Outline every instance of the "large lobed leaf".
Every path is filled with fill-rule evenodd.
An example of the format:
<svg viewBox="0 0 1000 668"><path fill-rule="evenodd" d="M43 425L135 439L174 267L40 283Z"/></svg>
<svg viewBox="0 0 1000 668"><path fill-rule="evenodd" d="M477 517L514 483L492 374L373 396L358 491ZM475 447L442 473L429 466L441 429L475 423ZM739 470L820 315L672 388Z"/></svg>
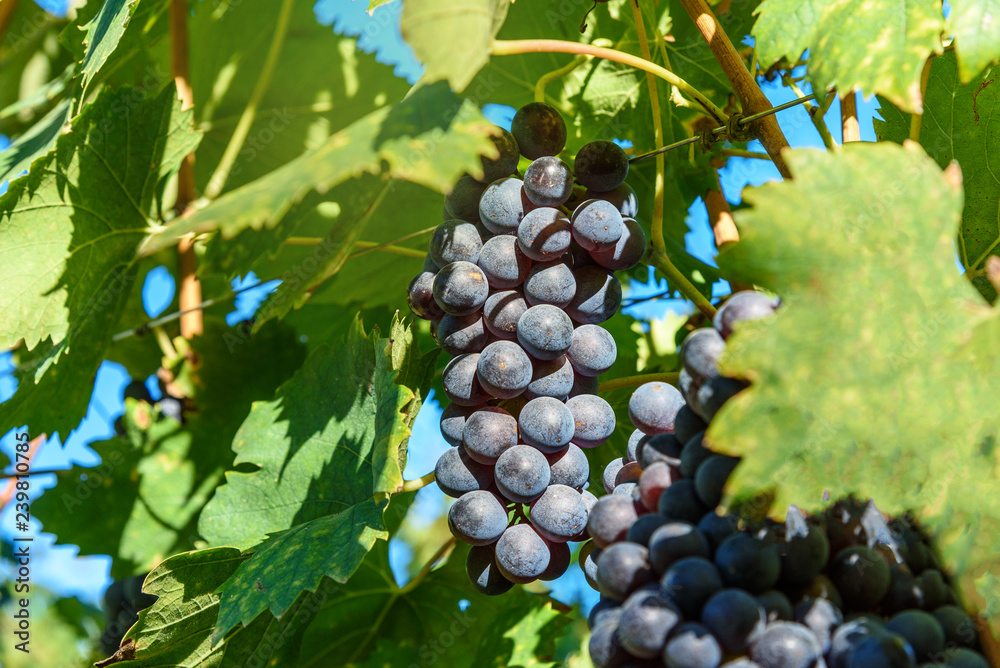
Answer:
<svg viewBox="0 0 1000 668"><path fill-rule="evenodd" d="M33 374L22 374L19 390L5 407L8 415L0 422L0 433L27 422L34 429L67 434L85 413L88 395L79 388L89 386L123 304L135 281L136 248L152 222L163 185L179 166L181 158L196 147L200 136L190 128L190 114L181 110L172 86L148 99L130 88L102 92L58 139L55 148L35 162L28 176L14 181L0 199L0 280L5 287L0 300L0 348L16 347L21 340L29 351L49 339L54 344L43 351L47 358Z"/></svg>
<svg viewBox="0 0 1000 668"><path fill-rule="evenodd" d="M960 78L963 83L970 81L985 67L1000 60L1000 0L950 0L951 12L948 18L949 31L954 34L959 63Z"/></svg>
<svg viewBox="0 0 1000 668"><path fill-rule="evenodd" d="M942 169L955 159L962 168L965 197L962 225L958 235L958 259L985 297L993 299L996 291L982 273L988 256L1000 254L1000 131L1000 84L994 81L995 73L985 72L963 85L959 80L959 68L954 51L933 60L926 90L925 108L920 127L920 144ZM880 139L901 143L910 136L911 117L894 106L888 100L880 99L880 114L885 120L875 120L876 133Z"/></svg>
<svg viewBox="0 0 1000 668"><path fill-rule="evenodd" d="M906 111L919 111L921 107L920 78L925 60L931 55L942 51L941 36L945 23L938 0L873 0L862 3L851 0L766 0L758 7L759 18L753 29L758 59L765 68L785 56L793 62L809 49L808 77L816 90L824 90L835 84L842 92L856 87L868 94L880 93Z"/></svg>
<svg viewBox="0 0 1000 668"><path fill-rule="evenodd" d="M956 578L967 604L981 611L1000 593L987 577L1000 547L1000 507L993 492L1000 483L1000 462L995 446L1000 430L996 399L1000 394L1000 318L955 270L952 240L962 206L961 192L915 144L884 144L852 144L834 155L806 149L788 155L795 181L764 186L745 195L753 207L736 214L742 241L720 253L719 262L737 278L775 290L786 303L772 320L751 324L732 337L723 366L726 372L751 379L754 384L724 407L707 434L714 448L744 457L729 484L729 500L745 500L759 492L773 493L778 514L792 503L811 510L822 509L826 499L852 493L873 498L881 510L894 514L913 509L934 538L944 566Z"/></svg>

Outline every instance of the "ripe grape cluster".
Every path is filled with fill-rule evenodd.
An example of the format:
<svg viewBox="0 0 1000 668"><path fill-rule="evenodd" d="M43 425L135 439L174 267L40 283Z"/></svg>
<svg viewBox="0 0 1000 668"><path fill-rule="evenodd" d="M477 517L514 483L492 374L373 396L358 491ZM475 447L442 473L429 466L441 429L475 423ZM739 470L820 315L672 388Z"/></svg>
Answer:
<svg viewBox="0 0 1000 668"><path fill-rule="evenodd" d="M773 314L776 302L759 293L736 293L718 312L712 327L693 331L682 345L680 391L665 383L649 383L634 391L628 406L635 429L625 456L612 462L603 473L606 494L592 508L586 529L591 539L581 550L580 562L589 583L603 595L590 614L590 657L597 668L638 665L677 668L905 668L932 666L987 668L986 659L977 652L977 635L971 619L959 606L921 533L906 519L886 519L873 504L847 498L812 517L791 506L784 522L750 522L717 510L723 488L739 459L711 451L704 437L709 422L726 401L745 387L745 383L719 375L717 362L736 323Z"/></svg>
<svg viewBox="0 0 1000 668"><path fill-rule="evenodd" d="M557 578L571 562L568 541L582 540L595 497L588 491L590 470L583 448L599 447L613 432L616 420L612 407L597 395L598 376L610 368L618 355L614 339L600 324L617 312L623 292L614 272L631 268L641 259L646 247L645 235L636 221L636 197L625 181L629 165L624 151L612 142L596 141L583 146L574 158L575 174L561 157L566 141L566 124L556 109L536 102L518 110L509 133L498 128L495 143L497 158L482 158L483 179L464 175L446 199L443 223L435 230L423 270L409 285L408 302L415 315L431 321L437 343L452 357L443 371L443 388L450 402L441 419L441 433L453 447L436 462L435 475L440 490L457 499L447 517L456 538L473 545L466 563L472 586L485 594L501 594L516 584ZM522 175L517 171L522 155L527 161Z"/></svg>

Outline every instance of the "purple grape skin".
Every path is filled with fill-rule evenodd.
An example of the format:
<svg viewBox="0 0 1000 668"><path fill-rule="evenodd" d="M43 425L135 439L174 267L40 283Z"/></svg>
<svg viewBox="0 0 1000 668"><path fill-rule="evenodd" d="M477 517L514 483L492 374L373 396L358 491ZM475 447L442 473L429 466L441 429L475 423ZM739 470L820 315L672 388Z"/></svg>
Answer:
<svg viewBox="0 0 1000 668"><path fill-rule="evenodd" d="M615 276L606 270L596 266L585 266L574 271L577 288L574 297L566 308L567 312L574 321L581 324L598 324L607 320L613 316L621 305L622 293L621 285Z"/></svg>
<svg viewBox="0 0 1000 668"><path fill-rule="evenodd" d="M695 478L698 469L704 461L716 454L707 448L703 443L704 432L699 432L684 445L681 454L680 469L683 476L691 479Z"/></svg>
<svg viewBox="0 0 1000 668"><path fill-rule="evenodd" d="M455 404L463 406L477 406L485 403L490 397L481 385L477 377L477 367L480 357L480 353L473 353L458 356L451 359L445 367L442 378L444 390L449 399Z"/></svg>
<svg viewBox="0 0 1000 668"><path fill-rule="evenodd" d="M479 312L464 316L454 316L446 313L440 320L435 336L440 347L449 355L454 357L462 354L475 353L481 352L488 342L488 335L484 325L484 321Z"/></svg>
<svg viewBox="0 0 1000 668"><path fill-rule="evenodd" d="M617 639L618 621L621 615L620 611L617 616L611 616L594 625L588 645L588 653L595 668L617 668L625 665L632 659Z"/></svg>
<svg viewBox="0 0 1000 668"><path fill-rule="evenodd" d="M624 539L630 526L634 523L638 516L634 502L630 499L621 496L609 495L600 498L590 512L587 525L587 531L597 546L603 548L615 543Z"/></svg>
<svg viewBox="0 0 1000 668"><path fill-rule="evenodd" d="M707 538L694 526L689 523L664 519L664 524L653 532L649 540L650 562L658 574L665 574L672 564L681 559L689 557L710 557L711 551Z"/></svg>
<svg viewBox="0 0 1000 668"><path fill-rule="evenodd" d="M566 542L580 535L585 529L588 518L588 511L580 493L571 487L559 484L550 484L532 504L529 513L530 521L540 535L552 542Z"/></svg>
<svg viewBox="0 0 1000 668"><path fill-rule="evenodd" d="M468 492L478 490L485 490L492 484L494 477L493 469L470 458L464 448L449 448L438 460L435 466L435 479L442 492L451 497L458 498Z"/></svg>
<svg viewBox="0 0 1000 668"><path fill-rule="evenodd" d="M576 373L574 379L573 387L569 393L570 398L577 396L588 394L594 395L598 393L599 387L599 381L597 377L587 377Z"/></svg>
<svg viewBox="0 0 1000 668"><path fill-rule="evenodd" d="M550 469L546 457L536 449L526 445L517 445L504 451L497 460L494 467L494 474L497 487L503 496L510 501L517 503L530 503L542 495L550 481Z"/></svg>
<svg viewBox="0 0 1000 668"><path fill-rule="evenodd" d="M623 233L613 248L603 251L592 251L591 255L595 263L611 271L626 271L637 265L645 254L647 246L647 238L640 224L633 218L623 217Z"/></svg>
<svg viewBox="0 0 1000 668"><path fill-rule="evenodd" d="M660 581L661 593L676 604L688 619L698 618L705 603L715 594L723 588L722 580L715 565L704 557L693 556L679 559L670 565Z"/></svg>
<svg viewBox="0 0 1000 668"><path fill-rule="evenodd" d="M672 433L663 433L653 436L643 435L644 439L641 443L637 454L640 465L646 468L660 461L680 473L680 465L683 446ZM641 430L636 432L642 434Z"/></svg>
<svg viewBox="0 0 1000 668"><path fill-rule="evenodd" d="M658 656L662 652L670 634L682 620L680 611L667 599L655 595L644 596L640 602L630 605L628 601L622 606L623 613L619 622L618 633L619 641L632 656L645 659L651 659Z"/></svg>
<svg viewBox="0 0 1000 668"><path fill-rule="evenodd" d="M615 488L623 485L629 482L637 482L643 471L641 467L636 462L628 462L616 473L615 480Z"/></svg>
<svg viewBox="0 0 1000 668"><path fill-rule="evenodd" d="M547 207L539 207L525 214L517 230L518 243L524 254L533 260L541 262L550 262L559 258L568 248L572 237L570 220L558 209Z"/></svg>
<svg viewBox="0 0 1000 668"><path fill-rule="evenodd" d="M744 589L754 594L758 594L776 585L780 576L780 557L777 544L767 544L748 533L741 532L727 538L721 542L716 551L715 562L727 586Z"/></svg>
<svg viewBox="0 0 1000 668"><path fill-rule="evenodd" d="M584 195L584 200L593 199L602 199L612 203L619 211L623 217L634 218L638 215L638 201L634 191L627 183L623 183L616 188L610 191L604 192L593 191L588 189Z"/></svg>
<svg viewBox="0 0 1000 668"><path fill-rule="evenodd" d="M944 651L946 638L943 629L934 616L927 612L920 610L905 610L892 616L885 625L885 629L900 636L909 643L913 649L918 661L932 661Z"/></svg>
<svg viewBox="0 0 1000 668"><path fill-rule="evenodd" d="M471 458L483 464L492 465L503 452L517 445L518 433L517 422L511 414L499 407L482 407L475 411L466 419L463 430L463 446Z"/></svg>
<svg viewBox="0 0 1000 668"><path fill-rule="evenodd" d="M422 271L409 284L407 295L407 303L412 312L419 318L434 322L441 320L445 313L434 299L433 286L436 272Z"/></svg>
<svg viewBox="0 0 1000 668"><path fill-rule="evenodd" d="M697 622L686 622L675 627L663 650L663 659L668 668L716 668L722 660L722 650L715 638L705 626Z"/></svg>
<svg viewBox="0 0 1000 668"><path fill-rule="evenodd" d="M437 274L434 281L433 290L435 300L440 308L446 313L454 315L468 315L480 309L487 299L489 292L489 286L485 275L479 267L473 263L462 261L457 261L443 267Z"/></svg>
<svg viewBox="0 0 1000 668"><path fill-rule="evenodd" d="M454 404L450 404L443 410L440 422L440 429L443 437L448 444L452 446L461 446L462 442L464 426L468 418L476 411L478 407L467 407Z"/></svg>
<svg viewBox="0 0 1000 668"><path fill-rule="evenodd" d="M687 336L681 347L680 354L681 363L695 381L702 383L709 378L718 374L718 361L726 346L724 339L715 329L706 327L696 330Z"/></svg>
<svg viewBox="0 0 1000 668"><path fill-rule="evenodd" d="M727 339L731 334L736 323L748 320L753 320L766 317L774 313L777 308L776 300L761 293L750 291L744 291L733 294L719 309L713 319L713 325L723 338Z"/></svg>
<svg viewBox="0 0 1000 668"><path fill-rule="evenodd" d="M575 427L572 413L561 401L550 397L539 397L529 401L521 410L518 420L521 436L524 442L537 448L544 453L552 453L560 450L570 443Z"/></svg>
<svg viewBox="0 0 1000 668"><path fill-rule="evenodd" d="M617 542L604 548L598 560L597 578L598 588L602 595L617 600L624 600L633 592L644 585L655 582L657 576L650 567L648 561L648 552L646 548L638 544L626 542Z"/></svg>
<svg viewBox="0 0 1000 668"><path fill-rule="evenodd" d="M561 356L552 360L534 361L532 380L524 392L524 396L530 399L542 396L552 397L564 402L568 397L571 390L572 390L575 376L572 366L566 356Z"/></svg>
<svg viewBox="0 0 1000 668"><path fill-rule="evenodd" d="M630 418L636 428L648 435L654 435L673 431L675 418L679 410L684 404L683 398L678 390L671 385L661 382L651 382L640 386L630 397L628 410Z"/></svg>
<svg viewBox="0 0 1000 668"><path fill-rule="evenodd" d="M494 545L472 546L466 560L466 572L471 584L476 591L487 596L493 596L502 594L509 591L515 584L503 577L496 565Z"/></svg>
<svg viewBox="0 0 1000 668"><path fill-rule="evenodd" d="M534 358L540 360L551 360L562 356L569 350L574 338L573 323L563 310L551 305L544 304L531 307L519 318L517 328L517 338L522 347Z"/></svg>
<svg viewBox="0 0 1000 668"><path fill-rule="evenodd" d="M754 598L744 591L737 589L723 589L708 599L701 611L701 620L717 638L726 651L736 654L743 653L763 631L765 622L763 610Z"/></svg>
<svg viewBox="0 0 1000 668"><path fill-rule="evenodd" d="M767 621L769 622L780 621L791 621L793 618L793 611L791 603L785 594L775 589L771 589L760 594L755 597L759 604L764 608Z"/></svg>
<svg viewBox="0 0 1000 668"><path fill-rule="evenodd" d="M793 620L809 628L818 640L824 653L830 650L833 631L844 622L844 618L839 609L830 601L824 598L817 598L813 599L805 598L793 607Z"/></svg>
<svg viewBox="0 0 1000 668"><path fill-rule="evenodd" d="M535 160L526 168L523 181L525 193L530 201L536 206L543 207L559 207L567 201L572 193L574 179L573 174L565 163L556 156L544 156Z"/></svg>
<svg viewBox="0 0 1000 668"><path fill-rule="evenodd" d="M485 347L479 357L477 365L477 377L484 390L495 397L503 399L511 399L521 394L527 387L531 380L532 372L531 360L521 347L510 341L496 341Z"/></svg>
<svg viewBox="0 0 1000 668"><path fill-rule="evenodd" d="M565 260L561 259L550 262L542 263L535 263L528 273L523 285L525 299L529 305L551 304L562 309L571 302L576 292L576 281L571 268Z"/></svg>
<svg viewBox="0 0 1000 668"><path fill-rule="evenodd" d="M622 612L620 603L611 599L602 598L594 605L587 617L588 628L592 630L596 625L607 619L612 618L619 619Z"/></svg>
<svg viewBox="0 0 1000 668"><path fill-rule="evenodd" d="M464 174L456 183L451 192L445 199L445 208L450 218L455 218L474 223L479 220L479 203L486 186L474 179L468 174Z"/></svg>
<svg viewBox="0 0 1000 668"><path fill-rule="evenodd" d="M658 512L672 519L683 521L694 524L709 510L700 500L695 491L693 482L689 479L682 479L674 482L661 494L658 505Z"/></svg>
<svg viewBox="0 0 1000 668"><path fill-rule="evenodd" d="M707 429L707 424L692 409L689 405L684 405L678 412L675 418L674 427L674 433L678 441L682 444L687 443L693 436Z"/></svg>
<svg viewBox="0 0 1000 668"><path fill-rule="evenodd" d="M474 224L460 219L453 219L443 223L436 228L428 246L429 250L428 255L439 269L455 261L465 261L476 264L484 244L479 232Z"/></svg>
<svg viewBox="0 0 1000 668"><path fill-rule="evenodd" d="M550 551L545 541L530 524L518 524L508 527L499 538L496 547L496 560L500 573L507 579L520 584L527 584L537 579L549 567Z"/></svg>
<svg viewBox="0 0 1000 668"><path fill-rule="evenodd" d="M498 152L498 158L489 158L484 155L480 158L484 174L479 181L483 183L490 183L497 179L510 175L516 171L520 155L517 143L512 134L502 128L494 126L493 130L495 134L490 138Z"/></svg>
<svg viewBox="0 0 1000 668"><path fill-rule="evenodd" d="M597 562L602 551L593 541L588 541L582 546L578 559L579 564L589 585L596 591L597 587L596 575L597 573Z"/></svg>
<svg viewBox="0 0 1000 668"><path fill-rule="evenodd" d="M826 572L849 609L865 610L874 609L887 593L891 582L889 566L878 552L865 546L854 546L843 549L832 558Z"/></svg>
<svg viewBox="0 0 1000 668"><path fill-rule="evenodd" d="M629 498L636 502L637 498L637 482L633 481L627 481L616 485L611 495L617 495Z"/></svg>
<svg viewBox="0 0 1000 668"><path fill-rule="evenodd" d="M571 219L573 239L585 250L592 252L600 252L613 251L624 233L625 228L621 214L614 205L603 200L595 199L581 203L575 210Z"/></svg>
<svg viewBox="0 0 1000 668"><path fill-rule="evenodd" d="M849 668L910 668L915 663L912 649L901 636L884 632L872 634L861 639L853 646L849 654L848 663Z"/></svg>
<svg viewBox="0 0 1000 668"><path fill-rule="evenodd" d="M555 580L562 576L568 569L572 560L572 551L567 543L553 542L549 541L547 544L550 554L549 565L537 578L542 581L550 581Z"/></svg>
<svg viewBox="0 0 1000 668"><path fill-rule="evenodd" d="M628 159L623 149L613 142L606 140L595 140L585 145L578 151L574 164L577 180L586 188L600 192L609 192L622 185L627 177L629 166Z"/></svg>
<svg viewBox="0 0 1000 668"><path fill-rule="evenodd" d="M494 292L487 300L483 307L483 321L487 330L496 337L507 340L515 340L518 321L528 307L520 292L513 290Z"/></svg>
<svg viewBox="0 0 1000 668"><path fill-rule="evenodd" d="M577 373L586 376L598 376L611 368L616 360L617 356L617 347L613 336L608 331L597 325L584 324L577 327L573 332L571 346L566 354Z"/></svg>
<svg viewBox="0 0 1000 668"><path fill-rule="evenodd" d="M487 491L473 491L465 494L454 503L449 510L448 517L449 528L456 538L472 545L487 545L493 543L503 534L507 524L507 512L493 494Z"/></svg>
<svg viewBox="0 0 1000 668"><path fill-rule="evenodd" d="M550 466L550 484L567 486L581 492L589 480L590 474L589 462L583 451L578 447L571 443L563 451L551 454L546 456Z"/></svg>
<svg viewBox="0 0 1000 668"><path fill-rule="evenodd" d="M521 155L531 160L546 156L558 155L565 146L567 131L565 122L558 110L544 102L532 102L520 108L512 118L511 133L517 141Z"/></svg>
<svg viewBox="0 0 1000 668"><path fill-rule="evenodd" d="M521 180L513 177L504 177L494 181L486 188L478 204L478 213L483 225L492 233L498 235L516 235L518 227L526 212L524 208L525 197L522 188L523 184Z"/></svg>
<svg viewBox="0 0 1000 668"><path fill-rule="evenodd" d="M625 458L617 458L610 461L606 466L603 473L603 482L604 488L607 494L611 494L615 487L615 481L618 473L624 466L627 463Z"/></svg>
<svg viewBox="0 0 1000 668"><path fill-rule="evenodd" d="M516 238L508 235L498 235L485 242L479 254L477 264L487 277L490 288L502 290L518 287L523 283L532 265L531 259L524 255L517 244Z"/></svg>
<svg viewBox="0 0 1000 668"><path fill-rule="evenodd" d="M739 459L723 455L714 455L703 462L696 472L695 481L695 487L697 495L708 508L715 508L722 500L724 487L730 475L739 463Z"/></svg>
<svg viewBox="0 0 1000 668"><path fill-rule="evenodd" d="M582 394L567 400L566 404L573 416L575 427L571 441L582 448L594 448L604 443L614 431L616 424L616 417L613 409L607 401L596 395Z"/></svg>
<svg viewBox="0 0 1000 668"><path fill-rule="evenodd" d="M750 648L750 657L767 668L773 667L788 668L813 668L821 659L823 653L819 643L809 628L797 623L785 622L774 622L767 625L763 631L754 641Z"/></svg>
<svg viewBox="0 0 1000 668"><path fill-rule="evenodd" d="M631 433L627 444L626 457L627 461L637 462L638 460L640 447L647 436L637 429Z"/></svg>

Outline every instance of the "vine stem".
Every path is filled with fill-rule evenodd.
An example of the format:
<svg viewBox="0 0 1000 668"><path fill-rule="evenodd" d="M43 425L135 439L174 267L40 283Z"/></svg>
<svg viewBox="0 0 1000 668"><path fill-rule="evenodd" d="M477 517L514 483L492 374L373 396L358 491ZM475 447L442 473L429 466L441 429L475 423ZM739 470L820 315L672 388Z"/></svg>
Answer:
<svg viewBox="0 0 1000 668"><path fill-rule="evenodd" d="M857 94L856 90L852 89L841 98L842 144L861 141L860 132L860 127L857 115L857 103L856 98Z"/></svg>
<svg viewBox="0 0 1000 668"><path fill-rule="evenodd" d="M400 492L409 492L418 490L436 481L435 473L433 471L417 479L406 481L404 481L400 489Z"/></svg>
<svg viewBox="0 0 1000 668"><path fill-rule="evenodd" d="M0 2L0 40L6 35L6 31L14 14L18 4L18 0L6 0L6 2Z"/></svg>
<svg viewBox="0 0 1000 668"><path fill-rule="evenodd" d="M430 572L434 565L452 551L456 544L456 537L451 537L448 541L441 546L435 553L424 565L418 573L405 585L399 589L398 595L403 595L416 588Z"/></svg>
<svg viewBox="0 0 1000 668"><path fill-rule="evenodd" d="M204 197L210 200L219 196L224 188L236 160L256 117L258 107L269 85L286 36L294 0L283 0L272 40L261 72L245 108L225 150L205 189Z"/></svg>
<svg viewBox="0 0 1000 668"><path fill-rule="evenodd" d="M675 386L679 381L679 372L665 372L661 373L657 373L634 375L606 381L600 383L598 391L601 393L621 389L639 386L651 382L664 382Z"/></svg>
<svg viewBox="0 0 1000 668"><path fill-rule="evenodd" d="M6 485L0 495L0 511L2 511L14 496L18 479L16 474L9 478ZM26 460L30 470L30 464L42 445L46 439L46 434L43 433L30 441Z"/></svg>
<svg viewBox="0 0 1000 668"><path fill-rule="evenodd" d="M193 237L185 237L178 241L179 306L182 311L189 311L180 319L180 332L183 337L190 339L203 333L202 310L193 308L202 301L201 285L196 275L197 263ZM169 8L169 20L171 71L183 111L194 107L193 92L189 78L189 56L186 0L171 0ZM175 212L181 215L196 198L193 167L195 156L193 151L182 160L178 174L178 191Z"/></svg>
<svg viewBox="0 0 1000 668"><path fill-rule="evenodd" d="M771 159L767 153L762 153L741 149L721 149L717 152L722 156L727 157L736 157L752 159L767 160Z"/></svg>
<svg viewBox="0 0 1000 668"><path fill-rule="evenodd" d="M633 55L613 49L561 40L545 39L527 39L525 40L494 40L492 47L492 54L497 56L536 53L564 53L580 55L588 55L620 63L653 74L675 86L694 99L719 123L725 123L729 116L713 103L702 93L685 81L665 68Z"/></svg>
<svg viewBox="0 0 1000 668"><path fill-rule="evenodd" d="M696 25L725 74L741 103L743 112L748 115L764 111L772 107L764 95L712 11L704 0L679 0ZM788 180L792 177L782 155L782 151L790 147L773 115L761 118L752 127L781 175Z"/></svg>
<svg viewBox="0 0 1000 668"><path fill-rule="evenodd" d="M656 172L654 186L654 194L653 213L651 230L652 236L652 245L654 249L665 249L665 243L663 233L663 206L665 179L665 155L657 152L656 159ZM660 107L656 78L652 72L646 71L647 85L649 89L654 132L654 143L657 150L663 148L663 138L662 115ZM635 22L642 54L645 60L651 61L651 55L648 43L643 16L637 0L631 0L630 4Z"/></svg>
<svg viewBox="0 0 1000 668"><path fill-rule="evenodd" d="M651 264L667 278L668 283L674 286L704 314L709 318L715 317L716 309L711 303L672 262L663 249L658 249L654 247L650 254Z"/></svg>
<svg viewBox="0 0 1000 668"><path fill-rule="evenodd" d="M545 89L549 83L565 76L587 61L587 57L583 55L579 55L568 64L562 67L542 75L537 82L534 91L534 100L537 102L545 102Z"/></svg>

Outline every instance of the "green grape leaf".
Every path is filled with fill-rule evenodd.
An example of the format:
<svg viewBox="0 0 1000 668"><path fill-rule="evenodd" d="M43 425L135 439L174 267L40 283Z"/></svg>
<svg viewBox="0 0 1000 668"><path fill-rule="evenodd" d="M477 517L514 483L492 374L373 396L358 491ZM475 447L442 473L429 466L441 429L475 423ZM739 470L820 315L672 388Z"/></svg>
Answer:
<svg viewBox="0 0 1000 668"><path fill-rule="evenodd" d="M71 101L66 100L56 106L34 125L18 136L7 149L0 153L0 182L15 179L28 169L33 161L49 151L55 144L63 128L69 120Z"/></svg>
<svg viewBox="0 0 1000 668"><path fill-rule="evenodd" d="M261 468L251 473L231 471L202 514L198 529L213 544L232 544L246 549L260 543L269 532L281 531L314 519L344 512L370 500L375 492L396 490L374 490L374 481L389 475L399 463L389 466L387 458L376 452L376 425L389 418L379 412L389 410L394 420L400 419L399 403L384 385L381 376L410 378L411 372L379 365L376 356L377 336L367 337L359 320L355 320L341 346L321 345L314 349L301 369L277 391L274 400L256 403L233 441L237 465L252 464ZM390 438L381 438L377 446L395 453L399 445ZM396 439L408 434L397 428L394 432ZM430 363L413 357L413 363Z"/></svg>
<svg viewBox="0 0 1000 668"><path fill-rule="evenodd" d="M393 75L392 67L377 62L374 54L363 53L354 38L335 35L330 26L318 23L313 3L299 1L293 5L285 39L245 141L224 185L229 191L264 176L326 141L330 135L378 108L402 98L409 88L408 82ZM191 70L197 120L207 128L195 164L197 186L203 190L217 167L261 75L274 32L283 3L268 0L244 0L239 3L196 3L190 26ZM227 83L223 89L216 86L220 79Z"/></svg>
<svg viewBox="0 0 1000 668"><path fill-rule="evenodd" d="M97 15L82 28L85 33L83 40L85 51L79 70L82 80L82 86L85 92L89 84L97 75L117 48L140 0L106 0Z"/></svg>
<svg viewBox="0 0 1000 668"><path fill-rule="evenodd" d="M376 9L392 1L393 0L369 0L369 5L367 10L370 15L375 9Z"/></svg>
<svg viewBox="0 0 1000 668"><path fill-rule="evenodd" d="M1000 0L952 0L948 24L949 30L955 37L955 44L958 56L960 77L963 83L970 81L987 66L1000 60Z"/></svg>
<svg viewBox="0 0 1000 668"><path fill-rule="evenodd" d="M335 134L317 149L278 168L268 175L224 195L209 205L148 236L140 249L144 255L173 244L187 233L218 230L228 239L246 227L273 226L288 212L291 206L313 190L325 191L364 173L409 180L443 192L448 191L463 172L481 170L480 155L492 150L492 125L468 102L464 103L443 82L419 88L405 100L392 107L383 107Z"/></svg>
<svg viewBox="0 0 1000 668"><path fill-rule="evenodd" d="M759 62L766 67L785 57L794 62L809 48L809 65L807 76L816 90L825 90L834 84L842 91L857 87L867 94L880 93L905 111L919 111L922 107L920 80L924 63L931 54L942 53L941 34L945 27L940 3L935 0L875 0L860 5L852 0L765 0L758 9L759 17L753 29Z"/></svg>
<svg viewBox="0 0 1000 668"><path fill-rule="evenodd" d="M137 97L133 88L102 92L58 138L55 148L36 161L27 177L15 180L0 200L0 280L6 287L0 298L0 347L11 348L22 342L29 351L48 339L54 342L29 383L26 373L0 424L4 432L14 426L13 421L65 437L85 413L89 395L78 388L89 386L136 275L136 248L150 226L160 190L177 169L183 157L197 145L199 135L190 128L190 114L181 111L172 85L153 98Z"/></svg>
<svg viewBox="0 0 1000 668"><path fill-rule="evenodd" d="M174 666L186 668L233 668L255 665L294 665L298 661L300 641L318 606L328 595L324 588L312 594L302 593L279 620L263 614L250 625L235 632L222 644L213 645L210 635L217 617L220 599L217 590L245 559L237 549L224 547L179 554L163 562L146 577L143 590L158 597L151 607L140 612L138 622L129 630L122 645L121 658L130 659L114 664L127 668Z"/></svg>
<svg viewBox="0 0 1000 668"><path fill-rule="evenodd" d="M430 82L446 79L456 91L462 92L489 59L493 39L506 14L509 0L408 0L403 6L400 26L403 36L425 67L423 79Z"/></svg>
<svg viewBox="0 0 1000 668"><path fill-rule="evenodd" d="M498 630L503 629L502 633L485 633L472 664L476 666L503 668L511 666L529 668L553 668L562 664L551 659L555 653L555 644L571 621L564 611L556 610L551 602L525 610L522 606L511 608L498 616L495 625Z"/></svg>
<svg viewBox="0 0 1000 668"><path fill-rule="evenodd" d="M792 503L808 510L821 510L826 500L851 493L873 498L880 510L896 515L911 509L932 537L945 569L956 579L967 605L980 611L1000 593L982 580L1000 550L1000 509L989 491L1000 485L1000 468L995 447L1000 425L995 399L1000 393L1000 314L986 305L954 267L953 237L963 204L960 190L914 142L902 147L890 143L849 145L836 154L804 149L788 155L795 181L766 185L745 194L752 207L736 213L742 241L721 252L718 262L736 278L774 290L785 302L774 318L747 324L732 336L721 366L725 374L752 379L753 385L724 406L707 433L713 448L744 457L728 484L728 501L746 501L759 492L775 495L773 510L780 514Z"/></svg>
<svg viewBox="0 0 1000 668"><path fill-rule="evenodd" d="M1000 86L989 73L983 73L964 85L959 82L959 69L954 51L933 60L926 90L925 106L920 128L920 143L943 170L954 159L961 165L965 194L962 225L958 234L957 247L960 262L971 277L983 275L985 262L990 255L1000 255L1000 171L992 167L1000 157L1000 147L994 139L1000 131ZM888 100L880 99L880 114L885 120L875 120L875 129L879 139L901 143L909 138L911 117L892 105Z"/></svg>

